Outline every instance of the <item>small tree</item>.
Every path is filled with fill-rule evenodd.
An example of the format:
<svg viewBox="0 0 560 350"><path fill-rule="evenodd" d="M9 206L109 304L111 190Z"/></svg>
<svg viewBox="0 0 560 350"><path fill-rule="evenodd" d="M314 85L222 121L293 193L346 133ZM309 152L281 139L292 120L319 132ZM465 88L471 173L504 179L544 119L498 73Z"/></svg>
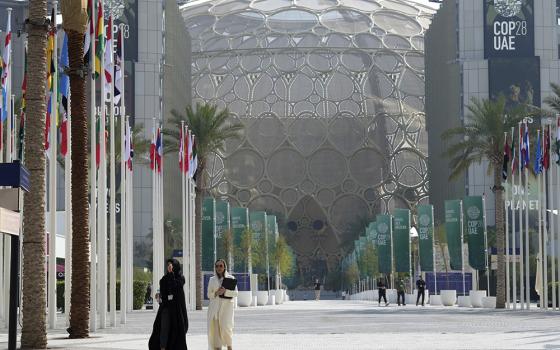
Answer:
<svg viewBox="0 0 560 350"><path fill-rule="evenodd" d="M294 256L284 236L280 234L274 246L273 255L273 261L276 268L278 272L278 278L276 288L281 287L282 283L282 276L289 277L293 275L294 269Z"/></svg>
<svg viewBox="0 0 560 350"><path fill-rule="evenodd" d="M231 268L233 267L233 234L231 229L228 229L224 230L220 244L222 245L223 251L225 251L227 255L228 266Z"/></svg>
<svg viewBox="0 0 560 350"><path fill-rule="evenodd" d="M359 279L359 271L358 266L356 262L352 262L347 268L344 272L345 287L349 288L356 283Z"/></svg>
<svg viewBox="0 0 560 350"><path fill-rule="evenodd" d="M240 243L239 247L235 247L234 254L236 265L238 261L240 265L244 266L247 272L252 272L252 257L253 233L252 228L246 227L241 235Z"/></svg>

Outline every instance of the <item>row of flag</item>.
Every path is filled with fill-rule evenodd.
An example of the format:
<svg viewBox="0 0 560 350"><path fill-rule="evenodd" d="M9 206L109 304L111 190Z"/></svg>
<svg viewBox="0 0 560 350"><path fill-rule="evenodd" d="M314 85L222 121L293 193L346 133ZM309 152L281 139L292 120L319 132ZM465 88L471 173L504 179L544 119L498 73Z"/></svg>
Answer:
<svg viewBox="0 0 560 350"><path fill-rule="evenodd" d="M190 132L186 126L180 129L179 140L179 166L180 172L187 174L190 178L194 178L196 174L196 170L198 166L198 161L195 136Z"/></svg>
<svg viewBox="0 0 560 350"><path fill-rule="evenodd" d="M518 132L519 151L517 149L515 136L516 132L512 128L511 137L511 141L506 137L504 144L503 158L502 177L504 181L507 180L509 174L514 175L519 169L519 165L522 168L532 169L536 175L549 170L551 162L550 158L551 148L550 142L551 138L551 126L547 125L544 129L542 134L538 132L535 150L535 157L532 165L531 162L529 128L527 122L519 123ZM556 162L560 167L560 116L557 116L557 123L555 144L556 152Z"/></svg>

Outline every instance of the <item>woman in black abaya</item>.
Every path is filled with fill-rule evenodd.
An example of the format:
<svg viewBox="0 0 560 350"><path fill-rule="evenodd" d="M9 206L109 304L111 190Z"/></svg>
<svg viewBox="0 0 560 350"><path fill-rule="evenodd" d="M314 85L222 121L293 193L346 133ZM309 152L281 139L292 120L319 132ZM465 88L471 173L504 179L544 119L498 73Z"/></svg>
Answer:
<svg viewBox="0 0 560 350"><path fill-rule="evenodd" d="M161 302L153 327L153 331L149 341L149 350L187 350L186 335L188 328L188 321L183 287L185 283L180 264L176 259L169 259L167 262L167 273L160 280L160 294Z"/></svg>

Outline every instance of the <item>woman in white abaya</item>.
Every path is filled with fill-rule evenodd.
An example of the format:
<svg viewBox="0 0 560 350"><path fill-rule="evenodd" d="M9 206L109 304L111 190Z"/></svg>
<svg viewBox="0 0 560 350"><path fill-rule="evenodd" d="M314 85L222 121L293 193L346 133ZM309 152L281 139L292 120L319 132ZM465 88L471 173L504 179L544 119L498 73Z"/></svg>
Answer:
<svg viewBox="0 0 560 350"><path fill-rule="evenodd" d="M231 278L235 278L227 272L227 265L223 259L218 259L215 264L214 275L210 278L208 286L207 295L210 301L208 309L208 342L210 350L222 349L225 345L228 350L232 350L232 344L234 321L234 309L236 298L238 294L237 286L234 290L227 290L221 286L224 277ZM220 294L231 299L223 298L219 298Z"/></svg>

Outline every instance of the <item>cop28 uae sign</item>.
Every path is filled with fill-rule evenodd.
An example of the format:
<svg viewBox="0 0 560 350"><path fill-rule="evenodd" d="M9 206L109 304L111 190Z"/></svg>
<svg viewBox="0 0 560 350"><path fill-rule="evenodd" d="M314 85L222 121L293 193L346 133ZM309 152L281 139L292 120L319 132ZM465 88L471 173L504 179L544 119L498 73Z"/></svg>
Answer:
<svg viewBox="0 0 560 350"><path fill-rule="evenodd" d="M534 0L482 0L484 3L484 28L485 50L485 58L494 57L527 57L534 56Z"/></svg>

